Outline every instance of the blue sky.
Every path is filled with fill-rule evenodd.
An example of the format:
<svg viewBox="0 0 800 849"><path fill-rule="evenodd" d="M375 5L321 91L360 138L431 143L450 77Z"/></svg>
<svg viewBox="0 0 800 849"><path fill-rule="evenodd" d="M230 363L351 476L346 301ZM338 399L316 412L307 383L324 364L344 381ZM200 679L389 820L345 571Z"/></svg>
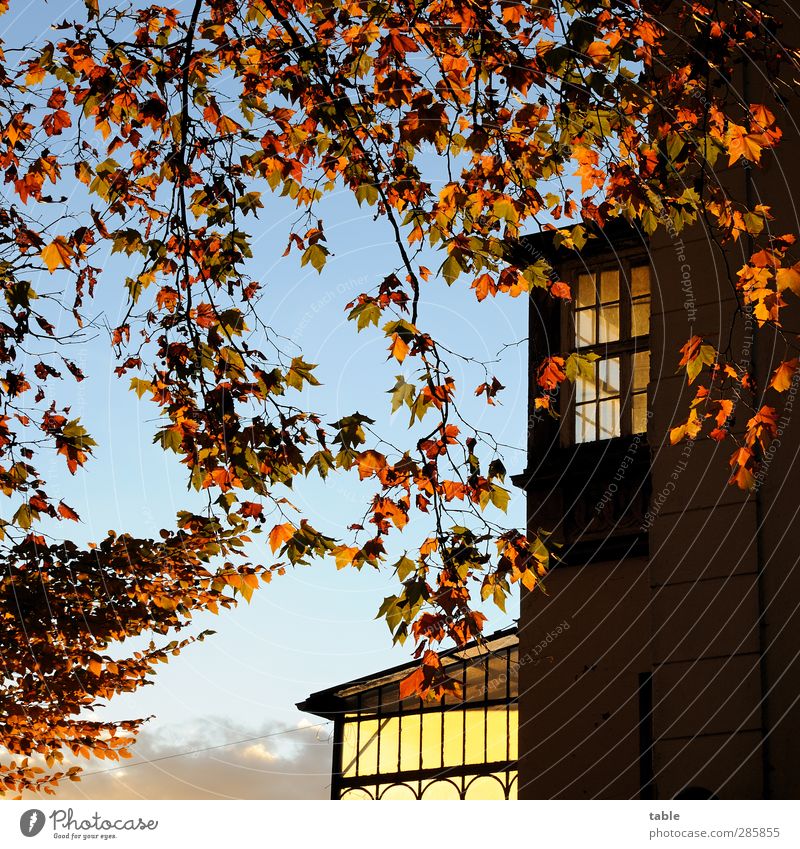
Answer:
<svg viewBox="0 0 800 849"><path fill-rule="evenodd" d="M205 689L202 680L216 681L223 672L231 683L252 675L252 683L238 682L227 709L247 715L250 695L277 705L292 702L311 690L407 658L407 646L391 652L385 623L372 621L379 602L395 585L390 576L371 572L336 571L331 563L289 570L231 615L208 616L219 634L161 672L159 690L174 690L176 720L186 707L176 692L193 700ZM346 320L346 302L376 284L395 264L383 225L344 194L330 198L323 210L332 257L322 273L300 268L297 256L281 259L287 225L277 217L282 203L271 203L251 229L257 236L257 255L253 263L266 290L260 314L295 340L307 361L319 363L316 373L324 386L306 391L307 400L330 421L356 409L376 419L374 430L390 439L407 440L407 410L391 415L387 391L403 368L386 358L386 338L374 327L357 334L353 323ZM148 535L173 522L175 511L186 503L184 471L174 456L152 445L156 408L127 390L127 382L113 376L114 360L106 334L100 333L79 352L90 376L79 388L72 407L99 444L85 472L73 478L62 472L59 476L83 520L86 539L98 538L110 527ZM465 286L448 287L432 279L422 296L419 321L445 341L478 358L494 359L502 344L519 342L526 334L526 300L502 297L479 304ZM525 428L525 344L509 348L494 370L507 387L497 408L471 397L483 374L475 366L452 369L458 387L465 387L465 402L473 420L500 440L521 447ZM313 522L329 533L340 534L361 515L371 492L351 473L341 473L323 483L315 476L299 484L290 498ZM118 256L108 258L95 307L106 312L111 325L124 304L120 283L123 265ZM394 536L390 555L403 553L403 539L424 531L420 524ZM518 525L523 522L522 498L514 499L508 520ZM524 467L522 451L507 453L511 472ZM253 556L271 557L262 543L256 543ZM502 628L509 620L500 616L492 624ZM139 706L149 697L135 696ZM165 685L175 675L173 687Z"/></svg>

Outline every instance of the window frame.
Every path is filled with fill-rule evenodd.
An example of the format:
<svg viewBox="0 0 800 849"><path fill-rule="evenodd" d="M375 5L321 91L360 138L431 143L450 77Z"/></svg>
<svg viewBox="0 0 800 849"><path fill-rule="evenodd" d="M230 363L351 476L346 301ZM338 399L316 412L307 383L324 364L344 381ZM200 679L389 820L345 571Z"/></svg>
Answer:
<svg viewBox="0 0 800 849"><path fill-rule="evenodd" d="M373 798L381 798L383 793L395 786L403 786L417 798L423 798L433 782L450 781L461 799L466 797L473 782L479 778L494 777L505 799L512 798L516 791L518 755L518 691L519 645L514 643L468 657L458 657L447 665L448 673L459 680L463 688L464 698L446 697L429 703L413 696L401 701L397 698L398 681L380 682L348 697L352 702L336 715L334 727L334 764L332 778L332 799L341 799L353 791L360 791ZM439 756L432 767L424 764L423 723L435 715L439 716ZM418 761L404 765L404 749L416 735L404 736L404 719L419 720L419 739L410 746ZM391 749L392 765L384 764L381 754L381 734L384 730L397 740L396 764L394 742ZM461 734L447 737L446 718L449 714L459 719ZM483 757L472 757L467 748L467 725L471 726L473 744L483 748ZM491 716L505 726L505 732L490 740ZM362 726L365 722L379 726L372 737L362 742ZM368 748L375 749L365 758L369 770L363 773L361 763ZM448 762L448 747L454 757ZM475 720L471 724L467 720L468 714ZM498 743L503 751L494 750ZM500 760L489 760L496 754Z"/></svg>
<svg viewBox="0 0 800 849"><path fill-rule="evenodd" d="M566 391L562 391L560 401L561 426L560 439L562 447L606 443L621 439L630 439L635 435L633 431L633 355L637 353L651 353L650 332L632 337L632 312L631 271L633 267L648 266L650 278L648 332L652 315L653 294L653 270L649 255L638 246L625 250L599 253L582 261L568 261L559 266L560 277L571 286L573 298L562 303L560 315L560 335L566 342L563 349L569 353L599 353L598 368L601 361L619 357L620 367L620 391L619 435L608 438L599 438L578 442L576 438L577 385L570 383L562 384ZM590 274L594 279L597 295L595 315L599 316L601 302L598 287L602 271L619 271L619 314L620 338L613 342L599 342L578 348L576 344L576 308L579 276ZM649 413L648 389L645 388L645 409ZM598 321L596 316L595 332L597 339ZM646 388L650 382L649 373Z"/></svg>

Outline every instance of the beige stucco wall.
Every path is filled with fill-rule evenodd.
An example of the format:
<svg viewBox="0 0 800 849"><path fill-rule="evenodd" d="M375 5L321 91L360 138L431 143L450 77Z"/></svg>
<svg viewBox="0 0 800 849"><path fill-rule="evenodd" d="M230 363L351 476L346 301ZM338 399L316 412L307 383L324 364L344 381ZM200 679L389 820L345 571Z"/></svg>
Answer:
<svg viewBox="0 0 800 849"><path fill-rule="evenodd" d="M532 659L520 667L520 789L522 798L634 798L640 793L639 674L652 674L655 797L670 798L688 785L703 786L723 798L796 798L800 793L800 499L800 396L757 494L744 493L727 483L732 444L700 441L689 450L668 444L669 428L685 418L693 391L686 386L685 374L676 374L679 347L694 333L717 343L727 338L735 307L722 256L699 226L676 237L661 232L651 243L655 289L651 322L651 368L649 442L653 457L649 556L555 569L547 582L548 595L525 594L520 625L520 657ZM795 199L800 182L800 134L783 113L784 139L775 161L762 171L751 171L753 196L774 207L774 233L800 232ZM751 356L762 387L784 348L766 331L753 342L753 326L740 318L731 339L734 359L743 363ZM747 85L749 102L772 102L768 81L753 74ZM737 166L720 176L740 197L746 189L747 171ZM541 652L534 647L565 619L570 625ZM739 269L746 243L726 248L731 269ZM800 332L800 308L792 308L795 334ZM750 414L742 406L735 426L740 429Z"/></svg>

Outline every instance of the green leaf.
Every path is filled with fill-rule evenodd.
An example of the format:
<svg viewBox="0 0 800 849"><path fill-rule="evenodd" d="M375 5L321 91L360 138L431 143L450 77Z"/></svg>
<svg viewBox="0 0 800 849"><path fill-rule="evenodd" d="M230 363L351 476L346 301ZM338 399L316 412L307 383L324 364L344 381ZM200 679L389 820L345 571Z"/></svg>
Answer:
<svg viewBox="0 0 800 849"><path fill-rule="evenodd" d="M80 419L75 419L69 421L62 431L63 436L67 438L74 443L86 447L96 446L97 444L89 435L85 428L79 423Z"/></svg>
<svg viewBox="0 0 800 849"><path fill-rule="evenodd" d="M170 426L163 429L156 434L153 440L154 443L160 443L163 450L170 450L179 453L182 440L182 431Z"/></svg>
<svg viewBox="0 0 800 849"><path fill-rule="evenodd" d="M498 478L502 481L505 477L506 473L506 468L500 459L495 459L489 464L488 471L488 477L490 481L494 478Z"/></svg>
<svg viewBox="0 0 800 849"><path fill-rule="evenodd" d="M462 272L462 267L455 254L450 254L443 264L441 269L444 279L448 284L452 284Z"/></svg>
<svg viewBox="0 0 800 849"><path fill-rule="evenodd" d="M594 362L599 358L599 354L591 353L585 355L574 353L567 358L565 365L565 374L567 379L574 383L579 375L589 382L593 382L595 378L595 371Z"/></svg>
<svg viewBox="0 0 800 849"><path fill-rule="evenodd" d="M496 217L515 223L519 221L519 216L511 198L500 198L493 203L493 212Z"/></svg>
<svg viewBox="0 0 800 849"><path fill-rule="evenodd" d="M510 498L510 492L493 483L490 495L490 500L493 505L502 511L506 513Z"/></svg>
<svg viewBox="0 0 800 849"><path fill-rule="evenodd" d="M145 393L151 389L152 385L151 381L145 380L140 378L132 377L130 383L130 389L136 392L137 396L141 399Z"/></svg>
<svg viewBox="0 0 800 849"><path fill-rule="evenodd" d="M408 576L416 569L416 563L404 555L394 566L397 576L400 581L405 581Z"/></svg>
<svg viewBox="0 0 800 849"><path fill-rule="evenodd" d="M715 360L715 351L712 345L702 345L697 356L688 362L686 366L689 385L693 382L701 372L703 366L713 364Z"/></svg>
<svg viewBox="0 0 800 849"><path fill-rule="evenodd" d="M25 530L27 530L31 527L33 520L35 511L30 508L29 505L24 503L19 507L14 516L13 521L18 525Z"/></svg>
<svg viewBox="0 0 800 849"><path fill-rule="evenodd" d="M317 243L309 246L304 252L301 259L301 267L309 263L320 273L324 266L329 252L323 245Z"/></svg>
<svg viewBox="0 0 800 849"><path fill-rule="evenodd" d="M300 356L292 359L291 365L285 376L286 383L290 386L298 390L302 390L304 381L313 386L321 385L312 373L312 369L316 368L316 364L311 364L304 362Z"/></svg>
<svg viewBox="0 0 800 849"><path fill-rule="evenodd" d="M379 195L378 191L375 185L370 183L363 183L356 189L355 196L357 201L360 206L365 200L369 206L373 206L377 203Z"/></svg>
<svg viewBox="0 0 800 849"><path fill-rule="evenodd" d="M307 475L311 470L315 468L319 474L324 480L327 476L328 472L332 469L334 464L331 452L327 450L320 450L313 454L307 463L305 469Z"/></svg>
<svg viewBox="0 0 800 849"><path fill-rule="evenodd" d="M413 410L414 399L416 392L416 386L406 382L403 375L396 375L397 381L393 389L387 391L392 397L392 413L396 412L404 404Z"/></svg>
<svg viewBox="0 0 800 849"><path fill-rule="evenodd" d="M358 333L371 324L378 326L381 315L381 311L377 304L371 301L356 305L348 315L348 320L356 320Z"/></svg>

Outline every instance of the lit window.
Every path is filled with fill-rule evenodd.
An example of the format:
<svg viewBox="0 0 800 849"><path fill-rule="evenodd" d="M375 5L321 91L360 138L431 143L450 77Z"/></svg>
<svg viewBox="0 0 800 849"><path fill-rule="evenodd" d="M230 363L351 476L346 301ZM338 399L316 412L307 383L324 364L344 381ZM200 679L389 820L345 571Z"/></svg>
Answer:
<svg viewBox="0 0 800 849"><path fill-rule="evenodd" d="M399 700L399 682L407 673L407 669L389 671L312 695L301 708L335 720L334 743L333 797L345 800L432 799L516 799L518 746L517 680L518 654L516 633L502 632L487 639L486 647L469 646L459 652L453 652L443 660L449 675L462 683L464 699L448 697L433 703L413 698Z"/></svg>
<svg viewBox="0 0 800 849"><path fill-rule="evenodd" d="M650 271L647 265L626 263L593 272L581 271L573 280L574 306L570 336L574 341L574 352L597 355L587 374L580 374L576 381L574 396L574 442L582 443L645 432L647 427L647 387L650 365L649 343L650 299Z"/></svg>

